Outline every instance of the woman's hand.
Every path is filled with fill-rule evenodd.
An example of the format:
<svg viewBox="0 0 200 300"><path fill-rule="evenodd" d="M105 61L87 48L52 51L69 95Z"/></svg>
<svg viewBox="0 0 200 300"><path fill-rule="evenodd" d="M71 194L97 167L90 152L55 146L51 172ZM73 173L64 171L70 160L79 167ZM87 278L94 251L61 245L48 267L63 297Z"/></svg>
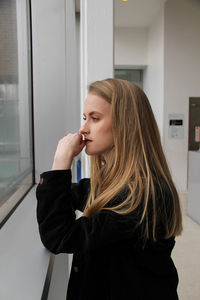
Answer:
<svg viewBox="0 0 200 300"><path fill-rule="evenodd" d="M70 169L71 167L72 162L73 158L79 154L83 149L85 145L85 141L83 141L82 136L80 133L74 134L71 134L71 133L61 139L58 144L57 149L55 153L54 160L52 168L52 170L59 170Z"/></svg>

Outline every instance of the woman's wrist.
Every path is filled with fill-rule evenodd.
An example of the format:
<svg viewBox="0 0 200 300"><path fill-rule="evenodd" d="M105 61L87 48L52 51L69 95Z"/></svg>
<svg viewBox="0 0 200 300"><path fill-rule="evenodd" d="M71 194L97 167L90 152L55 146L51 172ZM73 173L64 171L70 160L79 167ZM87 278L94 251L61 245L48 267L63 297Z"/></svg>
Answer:
<svg viewBox="0 0 200 300"><path fill-rule="evenodd" d="M70 158L64 161L59 161L59 160L55 158L53 162L52 169L50 170L64 170L71 169L71 165L72 165L73 158Z"/></svg>

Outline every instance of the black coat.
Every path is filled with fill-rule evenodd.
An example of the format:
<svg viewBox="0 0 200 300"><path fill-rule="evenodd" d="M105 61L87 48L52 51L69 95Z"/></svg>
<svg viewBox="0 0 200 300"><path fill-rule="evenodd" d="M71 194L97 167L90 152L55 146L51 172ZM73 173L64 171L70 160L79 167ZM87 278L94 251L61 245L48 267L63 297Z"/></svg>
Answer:
<svg viewBox="0 0 200 300"><path fill-rule="evenodd" d="M45 171L41 176L40 184L37 187L36 195L38 200L37 211L37 217L41 239L45 247L53 253L74 253L70 277L68 285L67 300L142 300L146 299L163 300L178 300L177 291L178 277L176 269L171 258L171 252L174 246L175 242L173 238L167 240L161 238L157 242L149 241L144 249L141 246L139 235L136 225L136 220L133 215L120 215L112 211L103 210L99 213L88 218L83 216L76 220L75 209L82 210L86 202L90 187L90 179L82 179L78 184L71 184L71 170Z"/></svg>

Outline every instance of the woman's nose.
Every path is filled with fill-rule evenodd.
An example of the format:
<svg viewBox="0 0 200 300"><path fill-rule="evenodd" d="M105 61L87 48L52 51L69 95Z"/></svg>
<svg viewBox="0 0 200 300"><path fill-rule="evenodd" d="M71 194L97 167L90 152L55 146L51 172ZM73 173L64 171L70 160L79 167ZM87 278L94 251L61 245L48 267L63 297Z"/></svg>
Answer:
<svg viewBox="0 0 200 300"><path fill-rule="evenodd" d="M88 134L89 130L85 123L81 126L81 127L79 131L81 135L82 134Z"/></svg>

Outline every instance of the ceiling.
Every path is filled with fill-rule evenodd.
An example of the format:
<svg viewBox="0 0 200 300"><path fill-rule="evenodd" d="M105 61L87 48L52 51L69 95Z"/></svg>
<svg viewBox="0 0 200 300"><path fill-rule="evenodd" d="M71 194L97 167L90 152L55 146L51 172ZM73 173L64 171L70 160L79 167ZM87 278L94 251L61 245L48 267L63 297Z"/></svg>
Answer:
<svg viewBox="0 0 200 300"><path fill-rule="evenodd" d="M129 0L125 2L121 0L114 0L115 20L115 26L118 27L148 27L157 14L161 9L166 1L167 0Z"/></svg>
<svg viewBox="0 0 200 300"><path fill-rule="evenodd" d="M167 0L129 0L125 2L121 0L113 0L114 2L114 15L115 27L148 27L158 12L160 11L164 4ZM75 0L76 6L76 11L80 12L80 0Z"/></svg>

